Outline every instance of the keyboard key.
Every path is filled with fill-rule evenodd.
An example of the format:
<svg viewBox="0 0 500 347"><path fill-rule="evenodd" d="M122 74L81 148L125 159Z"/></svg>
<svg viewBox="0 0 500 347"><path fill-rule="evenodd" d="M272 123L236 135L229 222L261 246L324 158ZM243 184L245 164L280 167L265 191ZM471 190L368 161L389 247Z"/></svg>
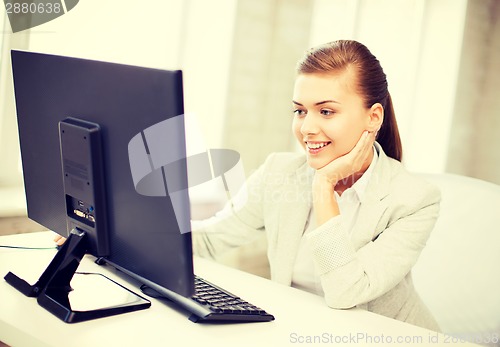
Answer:
<svg viewBox="0 0 500 347"><path fill-rule="evenodd" d="M208 321L212 320L227 321L269 321L274 320L274 317L258 307L208 282L197 276L195 278L195 295L191 298L194 301L209 308L213 314L206 317L189 318L193 321Z"/></svg>

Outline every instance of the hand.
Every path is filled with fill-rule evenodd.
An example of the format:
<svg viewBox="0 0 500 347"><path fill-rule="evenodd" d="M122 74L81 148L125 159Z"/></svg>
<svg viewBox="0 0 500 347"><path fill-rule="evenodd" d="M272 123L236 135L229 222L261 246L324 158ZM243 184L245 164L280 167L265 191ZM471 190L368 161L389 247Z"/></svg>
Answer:
<svg viewBox="0 0 500 347"><path fill-rule="evenodd" d="M360 172L370 156L375 138L375 132L371 132L365 131L353 149L346 154L332 161L320 169L316 170L313 181L313 202L316 222L318 226L323 224L331 218L340 214L340 210L334 194L335 187L341 180Z"/></svg>
<svg viewBox="0 0 500 347"><path fill-rule="evenodd" d="M346 154L340 157L335 159L328 164L316 171L314 179L318 183L328 183L329 185L334 187L340 181L355 174L360 172L370 156L375 138L376 132L372 132L364 131L354 148Z"/></svg>
<svg viewBox="0 0 500 347"><path fill-rule="evenodd" d="M62 246L66 240L67 239L61 236L62 235L57 234L54 238L54 242L55 242L57 246Z"/></svg>

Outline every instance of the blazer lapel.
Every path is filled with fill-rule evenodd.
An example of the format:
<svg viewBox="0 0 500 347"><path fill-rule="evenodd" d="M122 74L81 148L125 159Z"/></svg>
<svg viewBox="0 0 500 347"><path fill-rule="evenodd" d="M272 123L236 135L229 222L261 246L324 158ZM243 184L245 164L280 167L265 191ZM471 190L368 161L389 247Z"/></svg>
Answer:
<svg viewBox="0 0 500 347"><path fill-rule="evenodd" d="M375 143L379 156L377 163L367 186L364 198L360 206L359 213L356 221L354 225L351 239L355 248L358 249L372 240L377 235L381 232L384 227L379 222L388 205L383 199L388 195L390 182L391 173L389 159L378 143Z"/></svg>

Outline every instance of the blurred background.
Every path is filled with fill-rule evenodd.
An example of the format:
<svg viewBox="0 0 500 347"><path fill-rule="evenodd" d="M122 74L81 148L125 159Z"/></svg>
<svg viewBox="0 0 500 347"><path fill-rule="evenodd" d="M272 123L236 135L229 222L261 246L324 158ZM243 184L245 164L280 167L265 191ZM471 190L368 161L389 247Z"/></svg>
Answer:
<svg viewBox="0 0 500 347"><path fill-rule="evenodd" d="M154 0L142 1L106 0L84 0L65 15L40 26L13 34L4 9L0 10L1 39L0 102L0 230L11 233L41 229L27 221L24 197L9 53L11 48L167 69L182 69L184 73L186 118L188 125L188 145L194 148L228 148L239 151L247 175L257 168L271 151L298 151L291 133L291 101L296 61L311 46L338 39L355 39L365 44L379 59L387 75L403 143L405 164L410 171L432 173L451 172L500 184L500 78L500 0ZM223 202L215 192L218 182L192 192L193 218L203 218L211 215Z"/></svg>

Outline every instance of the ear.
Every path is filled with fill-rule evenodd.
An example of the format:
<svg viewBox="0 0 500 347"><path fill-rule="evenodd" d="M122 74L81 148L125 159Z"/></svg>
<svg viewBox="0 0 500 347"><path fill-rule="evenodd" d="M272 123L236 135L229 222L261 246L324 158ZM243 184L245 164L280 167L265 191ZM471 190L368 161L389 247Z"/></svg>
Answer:
<svg viewBox="0 0 500 347"><path fill-rule="evenodd" d="M384 118L384 110L381 104L380 103L376 103L372 105L373 106L369 109L368 118L368 122L366 131L367 130L373 132L373 131L378 132L380 129L382 125Z"/></svg>

